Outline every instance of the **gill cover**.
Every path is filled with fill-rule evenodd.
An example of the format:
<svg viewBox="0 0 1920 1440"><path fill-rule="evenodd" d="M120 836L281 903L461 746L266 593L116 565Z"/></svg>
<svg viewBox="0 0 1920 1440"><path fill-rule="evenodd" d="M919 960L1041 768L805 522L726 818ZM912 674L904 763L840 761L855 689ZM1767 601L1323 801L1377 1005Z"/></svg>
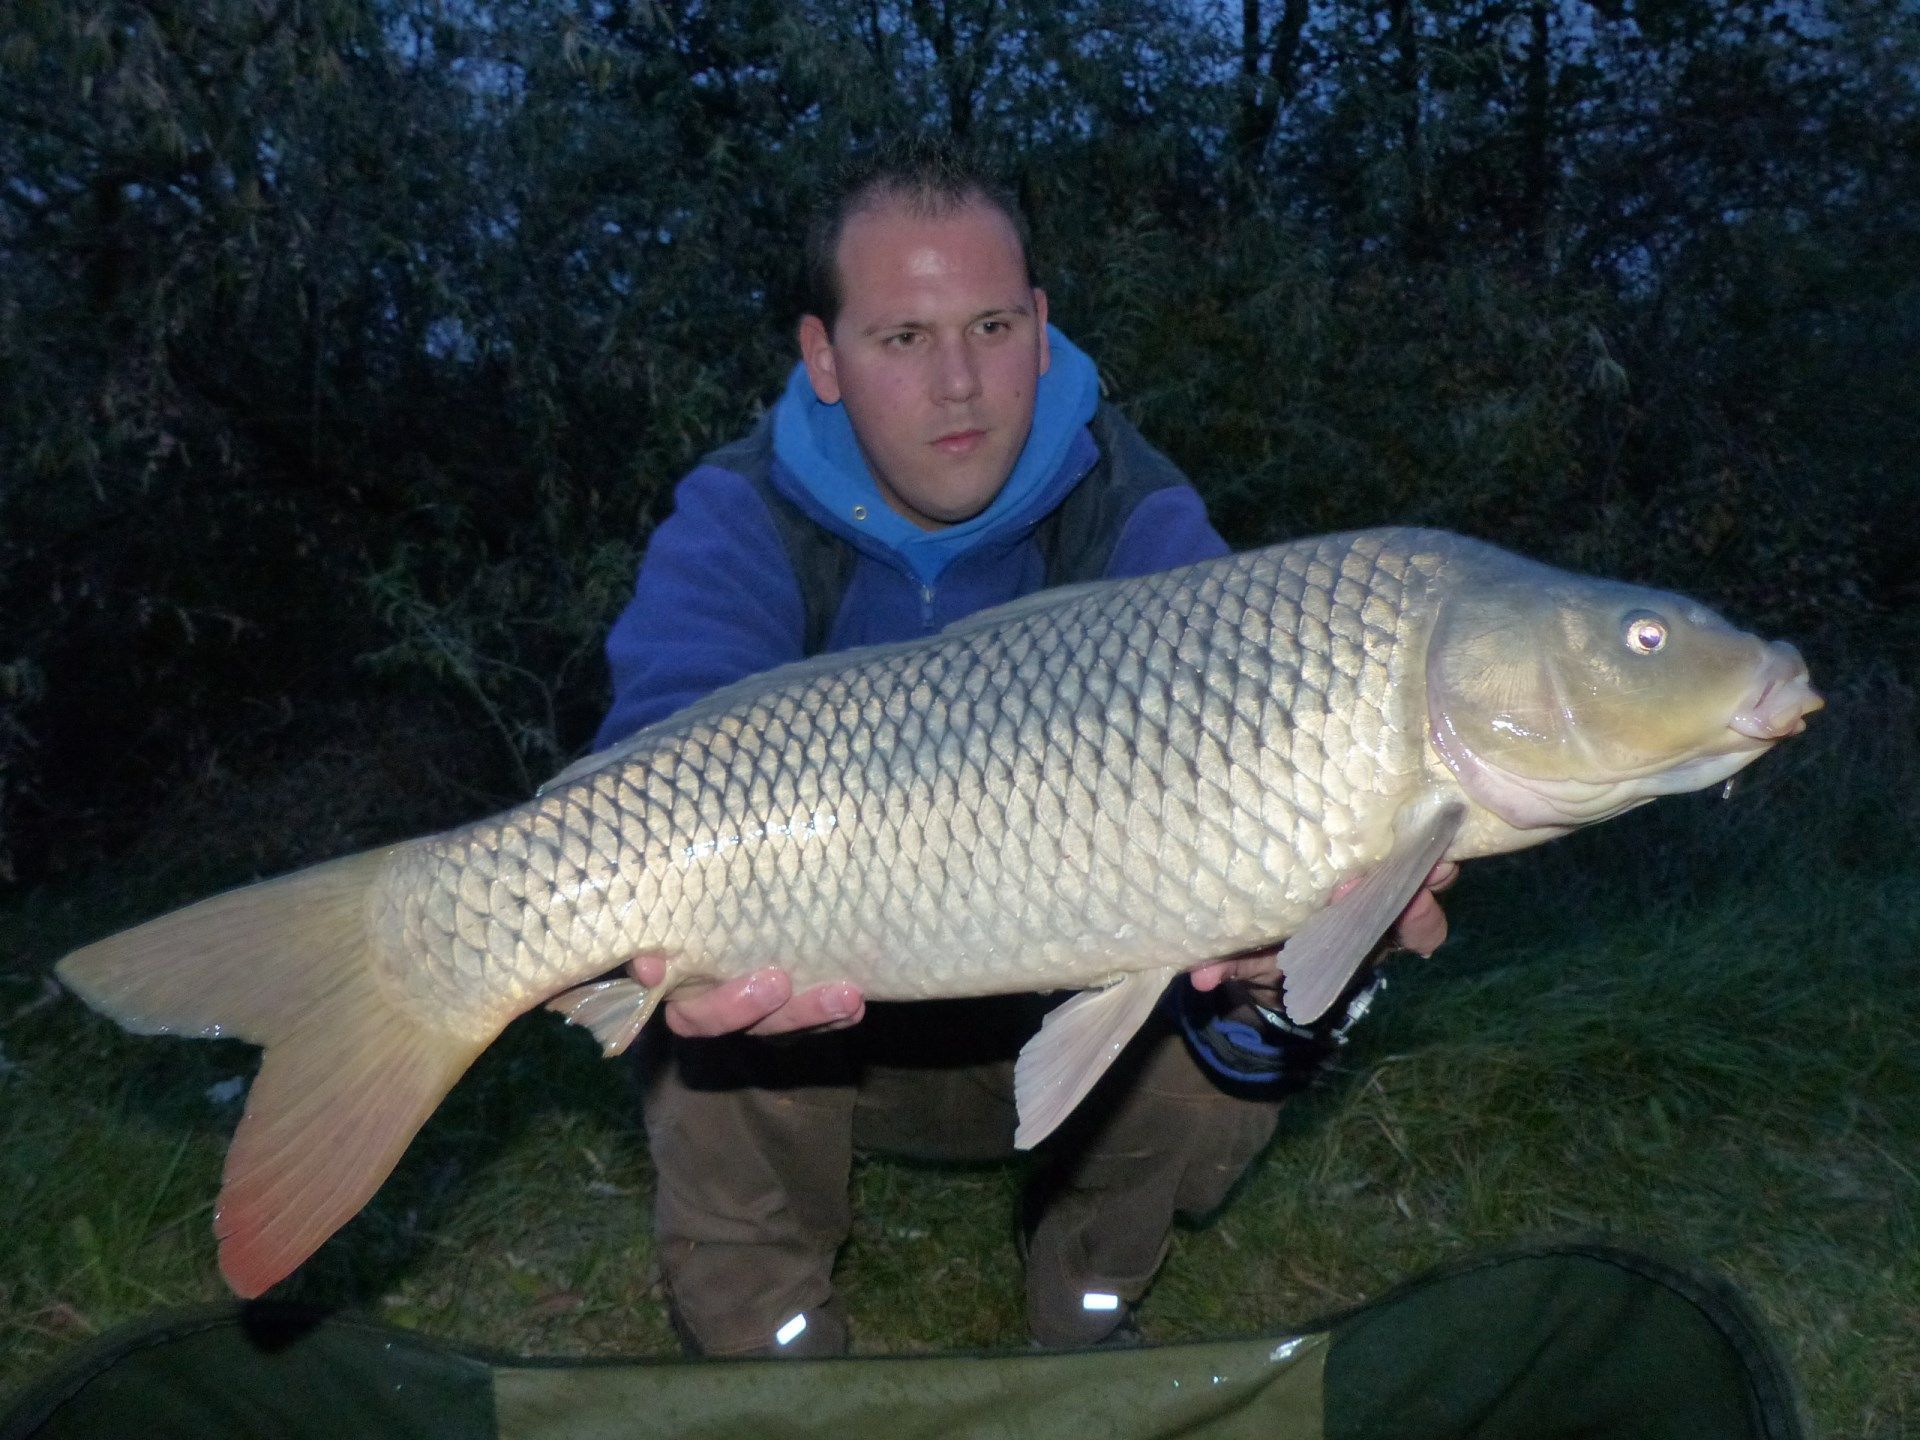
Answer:
<svg viewBox="0 0 1920 1440"><path fill-rule="evenodd" d="M1570 574L1489 548L1474 546L1459 584L1444 599L1429 650L1429 720L1434 746L1473 798L1515 827L1563 829L1603 819L1657 796L1713 784L1754 758L1771 743L1734 730L1731 723L1781 664L1774 647L1735 628L1705 606L1673 593Z"/></svg>

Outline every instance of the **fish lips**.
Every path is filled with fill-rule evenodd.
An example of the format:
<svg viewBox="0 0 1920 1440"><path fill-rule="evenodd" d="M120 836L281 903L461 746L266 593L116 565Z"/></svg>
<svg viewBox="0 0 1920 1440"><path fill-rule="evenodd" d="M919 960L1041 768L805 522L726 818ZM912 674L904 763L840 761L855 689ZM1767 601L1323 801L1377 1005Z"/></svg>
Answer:
<svg viewBox="0 0 1920 1440"><path fill-rule="evenodd" d="M1744 737L1767 744L1801 733L1806 727L1806 717L1824 706L1824 698L1813 689L1805 662L1795 647L1784 642L1772 642L1754 688L1729 719L1729 727Z"/></svg>

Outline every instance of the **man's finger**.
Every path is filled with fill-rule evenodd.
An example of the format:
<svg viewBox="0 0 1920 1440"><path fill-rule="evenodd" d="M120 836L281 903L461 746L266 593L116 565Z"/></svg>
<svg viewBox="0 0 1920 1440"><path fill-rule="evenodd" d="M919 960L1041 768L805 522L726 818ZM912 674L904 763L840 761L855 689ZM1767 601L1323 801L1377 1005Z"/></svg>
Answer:
<svg viewBox="0 0 1920 1440"><path fill-rule="evenodd" d="M859 1022L864 1017L864 998L857 987L847 982L833 982L811 988L796 995L785 1005L750 1028L749 1033L762 1036L783 1034L806 1030L827 1030L847 1028Z"/></svg>
<svg viewBox="0 0 1920 1440"><path fill-rule="evenodd" d="M1186 973L1194 989L1202 993L1212 990L1229 981L1269 983L1277 978L1280 969L1275 961L1280 949L1274 947L1243 955L1233 959L1209 962Z"/></svg>
<svg viewBox="0 0 1920 1440"><path fill-rule="evenodd" d="M634 980L645 988L653 989L664 982L666 970L666 956L659 952L649 952L633 957L628 963L628 969Z"/></svg>
<svg viewBox="0 0 1920 1440"><path fill-rule="evenodd" d="M677 1034L691 1038L703 1038L748 1030L764 1022L792 997L791 980L782 968L766 967L691 995L675 995L665 1006L668 1026Z"/></svg>
<svg viewBox="0 0 1920 1440"><path fill-rule="evenodd" d="M857 986L847 982L829 982L794 995L789 974L777 967L768 967L684 997L677 995L665 1005L668 1026L676 1033L694 1039L742 1032L763 1037L809 1030L846 1028L864 1017L864 998Z"/></svg>
<svg viewBox="0 0 1920 1440"><path fill-rule="evenodd" d="M1203 993L1213 990L1230 977L1234 962L1226 961L1216 961L1207 963L1187 972L1189 981L1195 990Z"/></svg>
<svg viewBox="0 0 1920 1440"><path fill-rule="evenodd" d="M1431 890L1422 889L1404 910L1396 923L1394 941L1403 948L1425 956L1431 955L1446 938L1448 927L1446 914Z"/></svg>

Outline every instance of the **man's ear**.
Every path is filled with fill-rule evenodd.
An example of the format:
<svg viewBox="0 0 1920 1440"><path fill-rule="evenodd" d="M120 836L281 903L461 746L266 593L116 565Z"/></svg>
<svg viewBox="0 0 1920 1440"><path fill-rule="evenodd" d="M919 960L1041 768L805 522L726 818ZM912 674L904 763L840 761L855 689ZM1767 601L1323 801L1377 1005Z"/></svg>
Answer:
<svg viewBox="0 0 1920 1440"><path fill-rule="evenodd" d="M1047 374L1050 364L1050 349L1047 329L1048 321L1047 297L1043 289L1036 287L1032 291L1039 336L1039 356L1038 373L1042 375Z"/></svg>
<svg viewBox="0 0 1920 1440"><path fill-rule="evenodd" d="M820 317L809 314L801 318L797 332L798 345L815 395L823 404L834 404L840 400L840 390L834 364L834 354L828 328Z"/></svg>

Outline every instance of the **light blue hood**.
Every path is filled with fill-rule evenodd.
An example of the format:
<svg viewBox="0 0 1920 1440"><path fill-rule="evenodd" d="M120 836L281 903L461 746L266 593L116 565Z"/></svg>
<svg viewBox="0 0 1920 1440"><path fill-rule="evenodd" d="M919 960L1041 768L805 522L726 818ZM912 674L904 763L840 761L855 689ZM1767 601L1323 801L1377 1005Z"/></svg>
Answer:
<svg viewBox="0 0 1920 1440"><path fill-rule="evenodd" d="M1078 445L1099 404L1099 382L1095 364L1058 330L1048 326L1050 366L1038 383L1031 431L1005 486L980 516L937 531L926 531L895 511L883 499L857 441L843 404L825 404L817 398L803 365L796 364L774 413L775 482L800 487L793 498L824 524L865 550L891 552L925 585L932 586L949 563L996 533L1029 527L1056 506L1095 458L1091 441Z"/></svg>

